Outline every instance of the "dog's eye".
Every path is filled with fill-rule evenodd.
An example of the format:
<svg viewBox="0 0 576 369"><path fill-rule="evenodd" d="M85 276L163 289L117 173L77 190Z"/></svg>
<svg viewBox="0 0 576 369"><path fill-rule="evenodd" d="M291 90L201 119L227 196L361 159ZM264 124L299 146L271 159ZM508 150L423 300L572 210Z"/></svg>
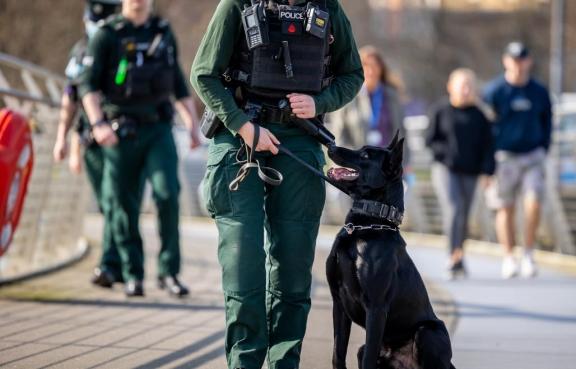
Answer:
<svg viewBox="0 0 576 369"><path fill-rule="evenodd" d="M361 158L364 159L369 159L369 154L366 152L362 152L361 154Z"/></svg>

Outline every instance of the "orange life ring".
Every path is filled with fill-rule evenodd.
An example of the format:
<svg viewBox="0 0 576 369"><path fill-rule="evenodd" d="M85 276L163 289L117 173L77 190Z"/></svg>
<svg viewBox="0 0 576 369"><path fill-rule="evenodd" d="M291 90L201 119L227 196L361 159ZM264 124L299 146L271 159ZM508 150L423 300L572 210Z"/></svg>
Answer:
<svg viewBox="0 0 576 369"><path fill-rule="evenodd" d="M33 166L33 147L30 126L24 117L7 109L1 109L0 114L0 257L6 252L12 240L17 227L23 207L28 184Z"/></svg>

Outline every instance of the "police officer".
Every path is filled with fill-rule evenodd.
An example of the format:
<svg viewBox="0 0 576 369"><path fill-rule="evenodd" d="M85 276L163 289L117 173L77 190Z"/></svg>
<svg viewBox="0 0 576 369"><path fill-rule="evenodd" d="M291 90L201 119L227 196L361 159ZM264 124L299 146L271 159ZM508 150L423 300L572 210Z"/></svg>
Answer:
<svg viewBox="0 0 576 369"><path fill-rule="evenodd" d="M57 133L57 137L53 151L54 160L58 162L64 159L68 152L67 137L69 132L72 127L76 114L81 110L80 116L76 124L75 130L78 134L71 137L69 166L74 173L80 173L82 165L81 144L85 146L83 158L88 178L100 209L102 210L101 184L102 180L103 160L101 148L90 137L89 123L81 105L78 93L79 76L84 67L83 60L86 54L86 47L89 39L97 31L99 22L103 22L106 18L118 12L121 0L87 0L84 13L85 35L74 46L70 54L70 59L65 71L68 81L61 100L60 118ZM102 241L102 254L99 267L95 269L92 283L102 287L111 287L115 281L122 281L121 262L118 252L110 233L110 228L105 223Z"/></svg>
<svg viewBox="0 0 576 369"><path fill-rule="evenodd" d="M278 152L277 145L281 144L315 168L322 169L325 160L319 143L293 124L294 118L283 109L278 109L280 100L287 99L293 114L302 119L309 119L340 108L355 96L363 82L362 68L349 22L337 0L303 0L273 1L221 0L217 8L196 56L192 69L191 81L198 94L224 125L210 142L204 191L208 209L215 220L219 231L219 261L222 267L226 317L226 349L228 368L261 369L267 354L269 369L297 369L310 306L311 271L319 222L325 199L325 183L288 156ZM236 156L243 143L256 151L255 158L260 164L282 172L283 180L278 187L261 182L256 170L250 172L235 192L228 188L238 170ZM259 112L256 125L254 110Z"/></svg>
<svg viewBox="0 0 576 369"><path fill-rule="evenodd" d="M200 144L195 124L197 119L194 106L177 60L176 40L166 20L152 15L152 0L123 0L121 15L107 21L90 40L85 61L86 68L81 77L80 94L90 121L94 138L103 148L104 164L103 181L104 213L121 256L123 265L123 276L126 282L125 290L126 296L143 296L144 262L143 246L138 227L140 200L139 186L141 176L144 172L151 184L154 199L157 207L161 245L158 261L158 285L174 295L183 296L188 294L188 289L177 279L180 271L178 182L177 173L177 153L171 130L172 112L171 96L176 98L175 106L189 129L192 149Z"/></svg>

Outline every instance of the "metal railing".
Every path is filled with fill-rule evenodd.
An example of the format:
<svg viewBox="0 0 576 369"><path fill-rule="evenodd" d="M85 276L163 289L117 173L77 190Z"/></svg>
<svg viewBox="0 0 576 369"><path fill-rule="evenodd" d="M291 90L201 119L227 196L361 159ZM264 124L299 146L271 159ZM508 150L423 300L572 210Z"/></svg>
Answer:
<svg viewBox="0 0 576 369"><path fill-rule="evenodd" d="M27 117L32 127L35 162L20 222L13 241L8 251L0 260L0 283L22 275L37 272L66 262L85 252L85 246L79 243L82 233L82 222L85 209L85 184L84 177L70 174L65 165L54 165L52 158L52 148L55 141L59 113L58 108L65 81L62 77L35 65L8 55L0 53L0 106L11 109Z"/></svg>

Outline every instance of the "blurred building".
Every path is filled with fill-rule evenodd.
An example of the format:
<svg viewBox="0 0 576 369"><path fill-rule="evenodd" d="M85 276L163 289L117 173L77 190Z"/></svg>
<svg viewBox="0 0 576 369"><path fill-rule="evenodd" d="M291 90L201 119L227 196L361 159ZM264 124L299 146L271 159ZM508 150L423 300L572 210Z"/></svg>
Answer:
<svg viewBox="0 0 576 369"><path fill-rule="evenodd" d="M404 78L409 94L427 101L434 100L444 93L445 80L450 70L465 65L476 70L483 81L501 72L500 53L505 44L512 39L520 39L528 43L537 57L535 76L547 83L550 51L550 5L552 0L339 0L349 16L359 45L370 43L382 47L388 63ZM71 46L82 34L82 11L84 2L80 0L61 0L56 2L0 0L0 50L59 72L64 69ZM218 2L213 0L156 0L157 9L171 21L180 45L179 50L184 71L189 69L204 31ZM576 53L569 52L576 49L576 0L566 0L565 26L564 90L576 92ZM61 14L67 14L66 21L62 21Z"/></svg>
<svg viewBox="0 0 576 369"><path fill-rule="evenodd" d="M382 7L390 9L415 8L441 9L454 11L512 11L530 9L538 9L549 4L550 0L369 0L374 7Z"/></svg>
<svg viewBox="0 0 576 369"><path fill-rule="evenodd" d="M388 62L403 75L409 91L414 96L429 102L444 94L446 77L451 70L458 67L469 67L478 72L481 81L487 81L502 72L501 53L504 46L511 40L522 40L530 46L536 61L534 71L535 77L547 84L549 79L551 8L552 0L366 0L372 9L365 16L371 20L363 23L363 27L369 27L369 40L362 41L377 44L383 49ZM576 1L565 0L564 75L564 91L576 91L576 54L569 51L576 49Z"/></svg>

